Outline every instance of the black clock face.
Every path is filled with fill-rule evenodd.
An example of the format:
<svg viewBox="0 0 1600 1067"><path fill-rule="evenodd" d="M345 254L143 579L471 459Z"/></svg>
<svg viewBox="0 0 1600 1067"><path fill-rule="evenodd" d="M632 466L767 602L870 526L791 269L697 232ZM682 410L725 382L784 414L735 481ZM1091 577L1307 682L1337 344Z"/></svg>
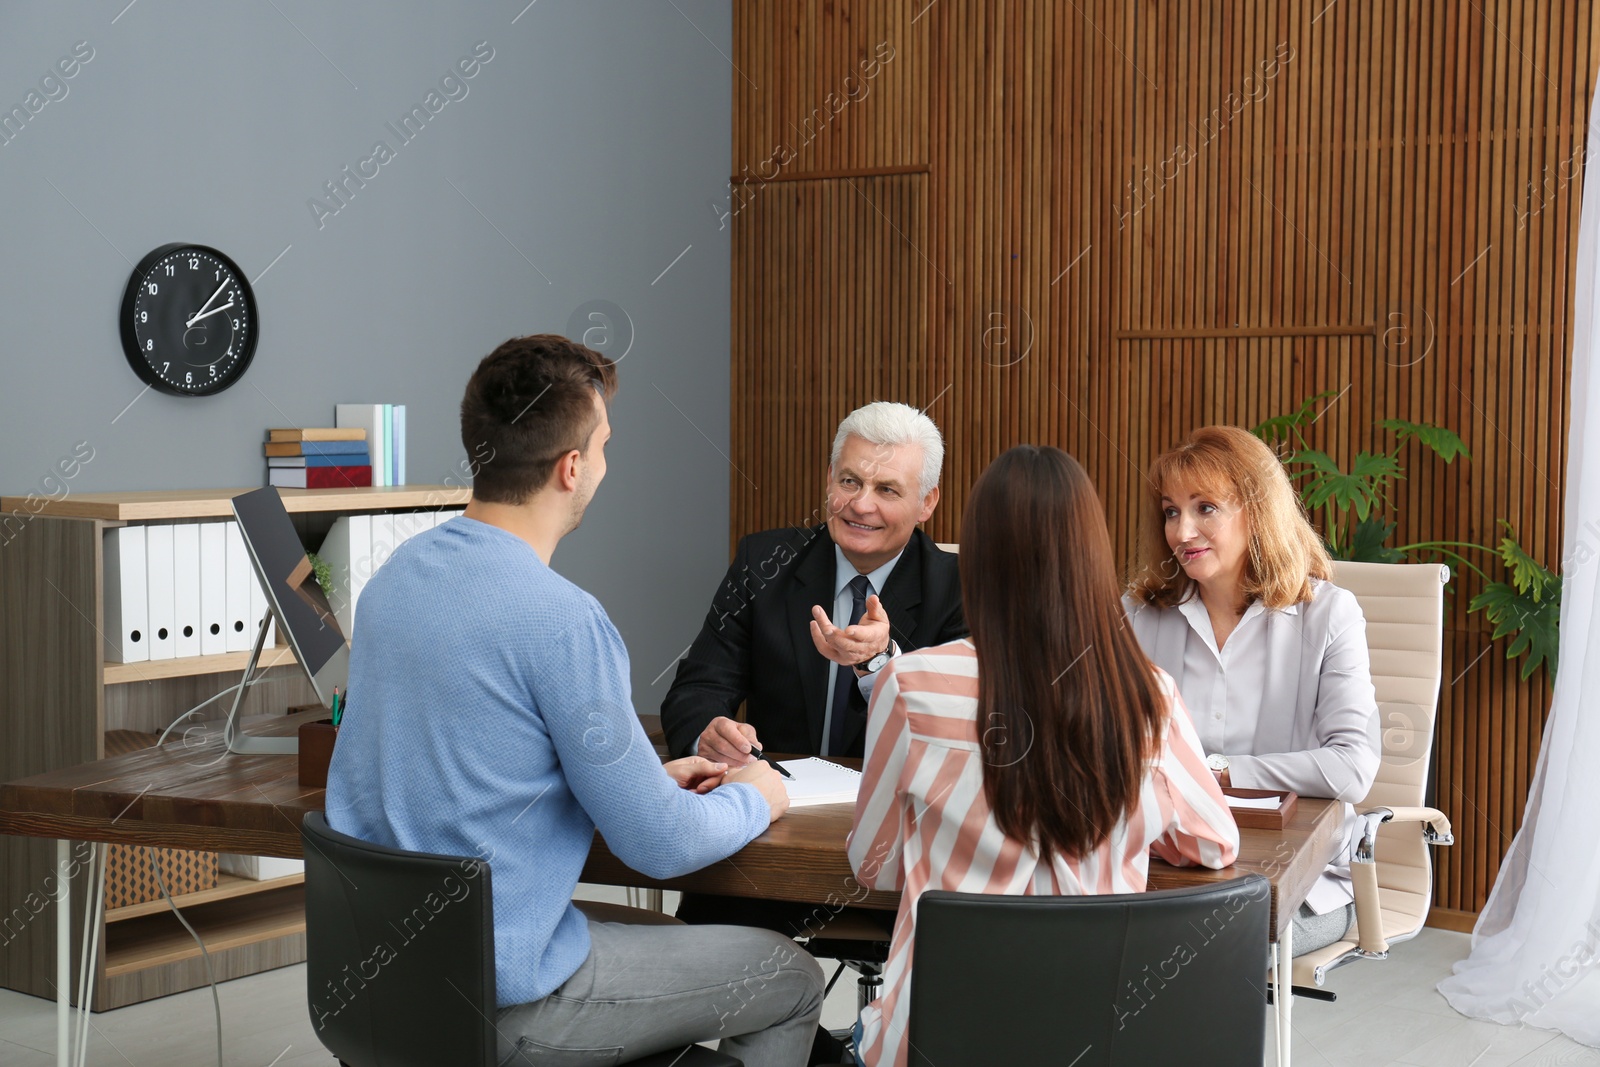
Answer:
<svg viewBox="0 0 1600 1067"><path fill-rule="evenodd" d="M248 282L232 260L214 249L198 245L168 244L148 253L134 270L123 299L120 327L125 355L137 375L148 384L169 394L199 396L218 392L237 382L249 365L259 335L255 304Z"/></svg>

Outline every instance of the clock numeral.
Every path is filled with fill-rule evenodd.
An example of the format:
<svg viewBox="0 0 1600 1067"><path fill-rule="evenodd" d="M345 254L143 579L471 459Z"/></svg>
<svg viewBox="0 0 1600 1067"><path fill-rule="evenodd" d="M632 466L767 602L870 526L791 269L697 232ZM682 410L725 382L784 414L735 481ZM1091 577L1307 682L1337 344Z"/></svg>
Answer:
<svg viewBox="0 0 1600 1067"><path fill-rule="evenodd" d="M167 373L167 372L170 367L170 362L163 362L162 371L163 374Z"/></svg>
<svg viewBox="0 0 1600 1067"><path fill-rule="evenodd" d="M153 339L147 339L146 344L146 351L153 351Z"/></svg>
<svg viewBox="0 0 1600 1067"><path fill-rule="evenodd" d="M148 312L142 311L140 313L140 322L143 323L148 322Z"/></svg>
<svg viewBox="0 0 1600 1067"><path fill-rule="evenodd" d="M175 266L169 263L165 265L164 269L167 276L170 277L174 276Z"/></svg>
<svg viewBox="0 0 1600 1067"><path fill-rule="evenodd" d="M215 364L209 365L210 376L214 378L216 374L216 368Z"/></svg>
<svg viewBox="0 0 1600 1067"><path fill-rule="evenodd" d="M156 295L158 292L158 286L156 282L152 281L146 284L149 295Z"/></svg>
<svg viewBox="0 0 1600 1067"><path fill-rule="evenodd" d="M185 377L185 384L192 384L193 381L192 376L192 372L186 372Z"/></svg>
<svg viewBox="0 0 1600 1067"><path fill-rule="evenodd" d="M232 320L232 325L234 329L239 329L239 320L236 318Z"/></svg>
<svg viewBox="0 0 1600 1067"><path fill-rule="evenodd" d="M199 259L195 257L191 257L189 260L189 269L193 270L199 268Z"/></svg>

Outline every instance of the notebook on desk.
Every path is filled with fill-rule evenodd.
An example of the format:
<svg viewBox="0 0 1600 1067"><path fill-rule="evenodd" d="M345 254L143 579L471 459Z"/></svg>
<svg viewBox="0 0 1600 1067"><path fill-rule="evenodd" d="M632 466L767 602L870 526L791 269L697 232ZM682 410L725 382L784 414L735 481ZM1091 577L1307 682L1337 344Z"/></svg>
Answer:
<svg viewBox="0 0 1600 1067"><path fill-rule="evenodd" d="M793 776L783 780L788 793L791 807L800 807L840 803L855 804L860 786L861 772L818 757L811 757L802 759L784 760L779 764Z"/></svg>

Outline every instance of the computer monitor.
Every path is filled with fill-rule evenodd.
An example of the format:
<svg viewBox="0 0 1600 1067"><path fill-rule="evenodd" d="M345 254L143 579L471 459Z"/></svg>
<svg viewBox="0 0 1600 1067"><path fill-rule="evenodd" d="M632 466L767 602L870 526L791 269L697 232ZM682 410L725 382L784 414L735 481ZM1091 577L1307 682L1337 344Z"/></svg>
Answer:
<svg viewBox="0 0 1600 1067"><path fill-rule="evenodd" d="M268 487L233 497L232 505L252 566L267 596L268 607L323 705L331 704L335 687L346 687L349 673L349 645L322 590L316 581L308 558L276 487ZM293 737L253 737L237 732L236 719L266 631L263 626L226 725L228 751L247 753L296 753L299 741Z"/></svg>

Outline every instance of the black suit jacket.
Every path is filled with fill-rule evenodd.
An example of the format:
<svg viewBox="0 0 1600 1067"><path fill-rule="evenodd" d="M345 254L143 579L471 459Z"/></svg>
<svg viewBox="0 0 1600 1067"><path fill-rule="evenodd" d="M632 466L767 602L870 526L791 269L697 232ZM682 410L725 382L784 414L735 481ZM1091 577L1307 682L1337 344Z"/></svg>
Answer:
<svg viewBox="0 0 1600 1067"><path fill-rule="evenodd" d="M818 653L810 634L811 608L818 604L831 614L835 597L836 549L825 526L764 531L743 538L702 628L681 664L661 708L662 726L670 752L677 757L694 753L702 730L717 716L735 717L742 701L764 748L775 753L820 754L829 672L837 666ZM948 642L968 634L961 607L957 556L943 551L919 529L912 536L880 594L896 642L902 651ZM846 755L861 756L865 745L866 705L854 684L845 729Z"/></svg>

